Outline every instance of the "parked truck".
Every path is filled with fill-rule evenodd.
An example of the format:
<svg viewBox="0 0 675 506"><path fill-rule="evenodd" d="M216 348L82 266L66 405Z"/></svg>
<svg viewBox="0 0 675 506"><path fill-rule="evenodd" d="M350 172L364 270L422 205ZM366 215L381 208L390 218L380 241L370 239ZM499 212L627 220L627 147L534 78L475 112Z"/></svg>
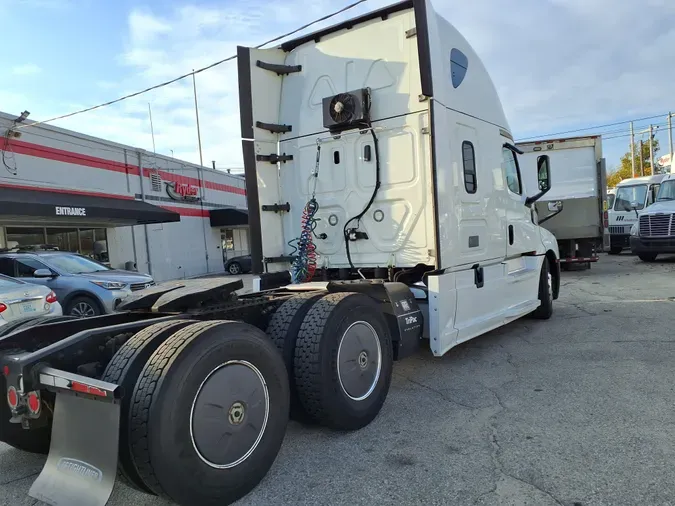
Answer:
<svg viewBox="0 0 675 506"><path fill-rule="evenodd" d="M547 154L556 169L551 175L553 189L542 199L535 204L541 225L552 232L557 239L560 252L560 261L563 268L575 263L589 266L599 258L597 253L609 248L609 225L605 160L602 155L602 140L600 136L585 136L520 142L515 145L523 152L523 166L527 168L534 167L537 159L543 153ZM531 170L525 170L526 181L533 185L536 174Z"/></svg>
<svg viewBox="0 0 675 506"><path fill-rule="evenodd" d="M639 212L637 202L633 202L631 206L638 216L638 220L631 226L630 235L630 245L632 253L637 255L644 262L654 262L659 254L675 254L675 174L666 174L661 178L658 191L653 203Z"/></svg>
<svg viewBox="0 0 675 506"><path fill-rule="evenodd" d="M654 204L661 182L667 176L663 174L656 175L636 177L623 180L616 185L616 192L613 206L610 210L609 215L610 247L609 253L613 255L619 254L625 249L630 249L630 235L631 229L638 220L639 212Z"/></svg>
<svg viewBox="0 0 675 506"><path fill-rule="evenodd" d="M560 285L558 246L553 235L533 220L533 205L551 189L549 155L538 156L534 188L528 186L498 95L480 59L460 33L434 11L429 0L407 0L267 49L237 48L243 153L247 182L253 269L259 274L257 291L241 295L242 282L222 278L168 282L133 293L112 315L50 323L38 319L0 338L0 386L7 394L0 406L0 440L18 448L50 455L29 493L32 497L55 505L90 506L106 504L118 473L130 486L184 505L226 505L246 495L261 481L278 455L289 417L339 430L357 430L373 422L387 399L394 361L409 357L424 341L438 357L457 345L521 317L550 318Z"/></svg>

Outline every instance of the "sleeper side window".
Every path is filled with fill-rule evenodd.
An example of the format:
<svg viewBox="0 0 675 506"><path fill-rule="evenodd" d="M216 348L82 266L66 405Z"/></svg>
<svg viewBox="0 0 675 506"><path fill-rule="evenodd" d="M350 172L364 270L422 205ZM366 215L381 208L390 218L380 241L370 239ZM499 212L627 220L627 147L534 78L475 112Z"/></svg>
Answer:
<svg viewBox="0 0 675 506"><path fill-rule="evenodd" d="M472 143L468 141L464 141L462 144L463 170L464 174L464 183L466 192L470 194L475 194L477 190L476 168L475 153L474 147Z"/></svg>
<svg viewBox="0 0 675 506"><path fill-rule="evenodd" d="M515 194L521 195L522 189L518 164L514 154L510 149L503 147L502 152L503 157L502 166L506 179L507 185L510 191Z"/></svg>

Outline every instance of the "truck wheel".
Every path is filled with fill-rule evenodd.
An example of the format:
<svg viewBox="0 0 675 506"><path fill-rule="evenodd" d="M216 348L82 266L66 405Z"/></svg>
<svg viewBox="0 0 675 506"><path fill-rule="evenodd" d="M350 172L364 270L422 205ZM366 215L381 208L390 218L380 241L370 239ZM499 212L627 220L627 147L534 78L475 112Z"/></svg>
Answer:
<svg viewBox="0 0 675 506"><path fill-rule="evenodd" d="M303 320L315 301L321 297L326 292L312 292L295 295L283 303L273 315L265 332L272 340L281 353L289 375L290 399L290 415L292 419L303 422L310 422L311 420L304 411L298 399L295 386L294 371L294 362L296 342Z"/></svg>
<svg viewBox="0 0 675 506"><path fill-rule="evenodd" d="M619 255L622 251L623 248L621 247L611 247L608 253L611 255Z"/></svg>
<svg viewBox="0 0 675 506"><path fill-rule="evenodd" d="M288 420L289 408L289 391L287 373L279 352L262 331L246 323L229 321L204 321L187 326L171 336L150 357L135 387L131 414L132 434L131 444L135 466L144 483L157 494L185 506L196 504L207 506L230 504L249 493L264 477L274 462L282 444Z"/></svg>
<svg viewBox="0 0 675 506"><path fill-rule="evenodd" d="M379 413L386 399L391 381L393 365L392 337L383 315L381 305L367 295L355 293L334 293L322 297L311 307L302 324L296 343L294 373L298 396L305 411L317 422L325 426L340 430L357 430L369 424Z"/></svg>
<svg viewBox="0 0 675 506"><path fill-rule="evenodd" d="M141 491L152 494L151 489L147 487L136 471L132 458L130 443L131 430L130 415L130 409L135 384L149 357L167 338L180 329L194 322L190 320L172 320L153 324L138 332L122 345L112 358L105 370L101 379L122 386L123 394L121 402L120 429L118 466L120 475L127 484Z"/></svg>
<svg viewBox="0 0 675 506"><path fill-rule="evenodd" d="M653 253L641 253L643 254L638 254L639 259L644 262L654 262L659 254Z"/></svg>
<svg viewBox="0 0 675 506"><path fill-rule="evenodd" d="M532 318L545 320L551 318L553 311L553 280L548 259L544 258L540 275L538 291L538 297L541 303L539 307L530 314Z"/></svg>

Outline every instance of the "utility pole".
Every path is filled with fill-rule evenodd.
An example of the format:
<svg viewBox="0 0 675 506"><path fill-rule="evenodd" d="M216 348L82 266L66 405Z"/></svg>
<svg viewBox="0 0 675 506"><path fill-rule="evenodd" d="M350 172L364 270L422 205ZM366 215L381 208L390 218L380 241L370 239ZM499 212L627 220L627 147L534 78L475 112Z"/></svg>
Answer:
<svg viewBox="0 0 675 506"><path fill-rule="evenodd" d="M640 163L640 175L643 176L644 176L643 156L642 157L643 149L643 142L641 138L640 141L639 159Z"/></svg>
<svg viewBox="0 0 675 506"><path fill-rule="evenodd" d="M668 117L669 142L669 154L670 158L669 161L670 165L669 170L670 173L673 173L673 146L672 123L672 118L673 114L669 112Z"/></svg>
<svg viewBox="0 0 675 506"><path fill-rule="evenodd" d="M197 96L196 83L195 74L193 68L192 80L193 78L193 87L195 108L198 143L200 159L200 166L203 166L202 146L201 141L200 129L198 109Z"/></svg>
<svg viewBox="0 0 675 506"><path fill-rule="evenodd" d="M632 173L632 177L635 178L636 177L635 168L635 151L634 146L635 148L634 133L633 123L631 120L630 125L630 141L631 159Z"/></svg>
<svg viewBox="0 0 675 506"><path fill-rule="evenodd" d="M651 124L650 124L649 128L650 158L651 171L651 175L655 175L654 157L653 148L653 128Z"/></svg>

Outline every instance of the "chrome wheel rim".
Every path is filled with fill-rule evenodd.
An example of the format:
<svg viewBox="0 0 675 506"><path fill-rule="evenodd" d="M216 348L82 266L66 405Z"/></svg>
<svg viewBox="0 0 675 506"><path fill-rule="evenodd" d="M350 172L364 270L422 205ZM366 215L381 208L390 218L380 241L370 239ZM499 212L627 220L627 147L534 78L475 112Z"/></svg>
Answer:
<svg viewBox="0 0 675 506"><path fill-rule="evenodd" d="M232 274L238 274L240 271L238 264L231 264L229 267L229 272Z"/></svg>

